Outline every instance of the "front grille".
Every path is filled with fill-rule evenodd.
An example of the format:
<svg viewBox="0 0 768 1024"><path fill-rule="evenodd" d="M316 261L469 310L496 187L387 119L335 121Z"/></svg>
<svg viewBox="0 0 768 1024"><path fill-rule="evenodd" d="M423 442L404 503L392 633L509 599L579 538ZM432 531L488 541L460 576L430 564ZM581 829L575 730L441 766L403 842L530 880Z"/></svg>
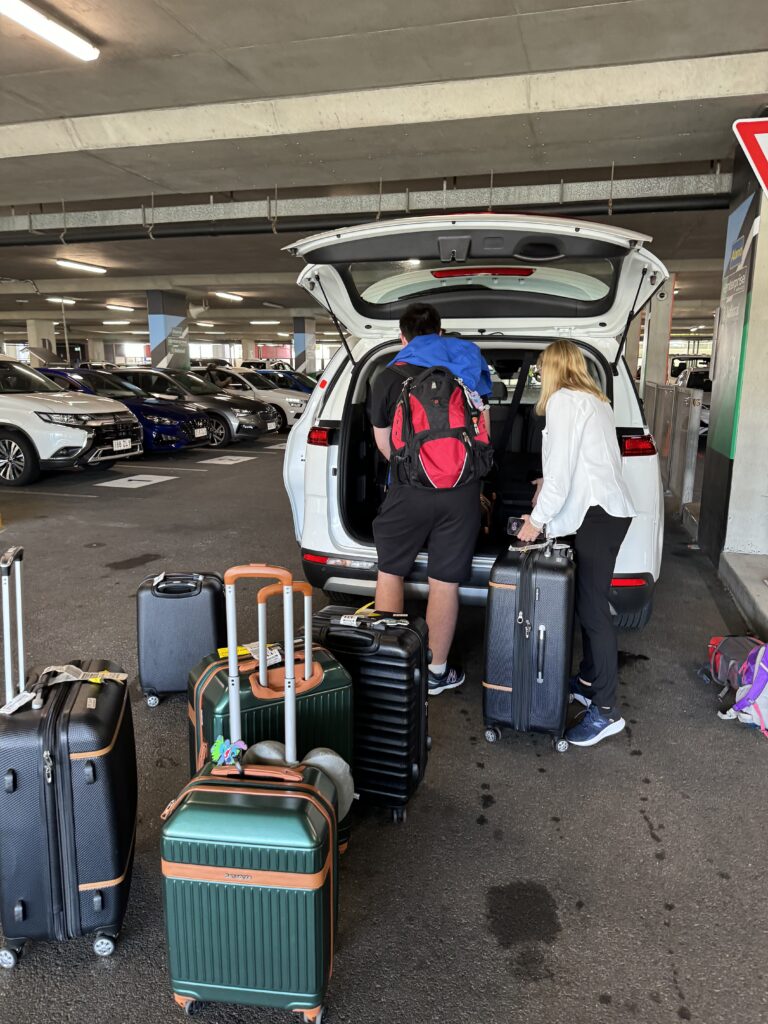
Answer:
<svg viewBox="0 0 768 1024"><path fill-rule="evenodd" d="M140 441L142 437L142 431L141 427L132 416L118 414L106 417L97 416L92 418L91 422L94 426L94 446L97 447L101 445L108 444L117 439L130 438L134 441Z"/></svg>
<svg viewBox="0 0 768 1024"><path fill-rule="evenodd" d="M210 424L207 417L200 416L185 422L182 426L182 432L186 439L191 442L203 442L208 438L195 437L195 430L203 428L208 432Z"/></svg>

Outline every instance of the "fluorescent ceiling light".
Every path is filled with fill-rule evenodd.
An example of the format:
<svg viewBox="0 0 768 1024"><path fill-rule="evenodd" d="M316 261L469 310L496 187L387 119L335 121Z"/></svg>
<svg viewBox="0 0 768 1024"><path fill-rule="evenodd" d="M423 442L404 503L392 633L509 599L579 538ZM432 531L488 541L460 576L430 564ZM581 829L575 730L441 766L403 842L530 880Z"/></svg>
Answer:
<svg viewBox="0 0 768 1024"><path fill-rule="evenodd" d="M99 57L100 51L82 36L65 27L42 13L23 0L0 0L0 15L5 15L36 35L83 61L93 61Z"/></svg>
<svg viewBox="0 0 768 1024"><path fill-rule="evenodd" d="M133 330L129 332L126 332L130 334L133 335L149 335L149 331L137 330Z"/></svg>
<svg viewBox="0 0 768 1024"><path fill-rule="evenodd" d="M200 327L212 327L216 325L212 322L202 321L195 321L196 325Z"/></svg>
<svg viewBox="0 0 768 1024"><path fill-rule="evenodd" d="M105 308L115 311L126 312L133 312L135 311L134 307L124 305L116 304L105 304Z"/></svg>
<svg viewBox="0 0 768 1024"><path fill-rule="evenodd" d="M29 299L22 298L18 298L17 297L16 302L20 304L27 304L29 303Z"/></svg>
<svg viewBox="0 0 768 1024"><path fill-rule="evenodd" d="M321 332L323 336L330 336L337 337L339 336L337 331L323 331L325 332Z"/></svg>
<svg viewBox="0 0 768 1024"><path fill-rule="evenodd" d="M209 330L202 332L206 335L224 335L228 332L220 331L212 331Z"/></svg>
<svg viewBox="0 0 768 1024"><path fill-rule="evenodd" d="M46 301L53 303L68 305L75 305L76 300L68 298L58 297L50 296L52 297L46 297Z"/></svg>
<svg viewBox="0 0 768 1024"><path fill-rule="evenodd" d="M106 268L88 263L61 258L56 258L55 262L58 266L79 271L84 271L96 274L107 274Z"/></svg>
<svg viewBox="0 0 768 1024"><path fill-rule="evenodd" d="M277 332L278 337L285 337L287 338L291 336L289 333L285 332Z"/></svg>
<svg viewBox="0 0 768 1024"><path fill-rule="evenodd" d="M102 322L104 326L105 325L127 325L132 322L129 320L107 320Z"/></svg>
<svg viewBox="0 0 768 1024"><path fill-rule="evenodd" d="M236 302L243 302L243 296L228 292L222 291L217 291L212 294L218 297L225 300Z"/></svg>
<svg viewBox="0 0 768 1024"><path fill-rule="evenodd" d="M250 323L252 325L278 325L282 322L278 320L251 320Z"/></svg>
<svg viewBox="0 0 768 1024"><path fill-rule="evenodd" d="M284 305L272 302L264 301L262 305L268 308L280 309L284 309L285 307Z"/></svg>

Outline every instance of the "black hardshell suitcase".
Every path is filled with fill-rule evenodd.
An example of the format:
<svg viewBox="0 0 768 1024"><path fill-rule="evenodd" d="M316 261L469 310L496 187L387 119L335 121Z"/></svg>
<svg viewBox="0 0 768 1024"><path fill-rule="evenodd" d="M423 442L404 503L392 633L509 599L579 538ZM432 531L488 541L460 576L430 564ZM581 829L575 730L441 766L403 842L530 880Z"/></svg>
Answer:
<svg viewBox="0 0 768 1024"><path fill-rule="evenodd" d="M136 827L137 790L135 746L127 678L113 662L98 660L78 661L46 671L23 672L23 648L20 652L18 686L6 674L6 694L18 708L8 715L8 699L0 717L0 922L5 939L0 955L0 966L13 967L26 940L63 940L94 933L94 951L102 957L112 954L128 903ZM6 667L10 666L8 596L12 571L20 566L21 548L8 551L0 561L3 590Z"/></svg>
<svg viewBox="0 0 768 1024"><path fill-rule="evenodd" d="M546 543L539 545L511 547L496 560L491 571L486 615L485 670L483 685L483 709L487 741L499 740L503 726L526 732L540 732L552 734L557 751L566 751L568 744L563 738L568 705L575 594L575 568L571 549L565 544Z"/></svg>
<svg viewBox="0 0 768 1024"><path fill-rule="evenodd" d="M137 610L139 679L149 707L157 707L162 695L170 693L186 693L189 673L196 664L213 651L226 646L226 625L223 578L217 573L162 573L144 579L137 592Z"/></svg>
<svg viewBox="0 0 768 1024"><path fill-rule="evenodd" d="M313 640L329 650L353 678L354 742L353 770L356 790L361 800L391 809L395 821L405 820L405 807L418 787L425 773L430 743L428 732L428 634L424 619L370 612L356 612L354 607L327 606L313 616Z"/></svg>

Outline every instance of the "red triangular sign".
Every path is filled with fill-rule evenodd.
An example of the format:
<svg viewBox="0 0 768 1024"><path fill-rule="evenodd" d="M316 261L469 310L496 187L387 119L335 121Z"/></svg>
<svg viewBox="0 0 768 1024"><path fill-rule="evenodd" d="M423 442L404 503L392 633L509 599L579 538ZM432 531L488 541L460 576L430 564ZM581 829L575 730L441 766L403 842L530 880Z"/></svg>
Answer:
<svg viewBox="0 0 768 1024"><path fill-rule="evenodd" d="M734 122L733 129L742 148L764 192L768 197L768 118L755 118L751 119L741 119Z"/></svg>

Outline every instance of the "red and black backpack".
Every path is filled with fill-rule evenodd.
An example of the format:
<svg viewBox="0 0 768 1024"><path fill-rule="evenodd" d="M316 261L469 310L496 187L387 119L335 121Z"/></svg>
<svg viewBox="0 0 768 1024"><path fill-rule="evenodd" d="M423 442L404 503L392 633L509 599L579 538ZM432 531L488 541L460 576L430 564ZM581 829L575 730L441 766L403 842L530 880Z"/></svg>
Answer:
<svg viewBox="0 0 768 1024"><path fill-rule="evenodd" d="M463 382L447 368L438 366L406 379L396 406L391 433L392 467L398 482L427 489L448 490L482 479L492 468L493 452L482 411L475 407Z"/></svg>

